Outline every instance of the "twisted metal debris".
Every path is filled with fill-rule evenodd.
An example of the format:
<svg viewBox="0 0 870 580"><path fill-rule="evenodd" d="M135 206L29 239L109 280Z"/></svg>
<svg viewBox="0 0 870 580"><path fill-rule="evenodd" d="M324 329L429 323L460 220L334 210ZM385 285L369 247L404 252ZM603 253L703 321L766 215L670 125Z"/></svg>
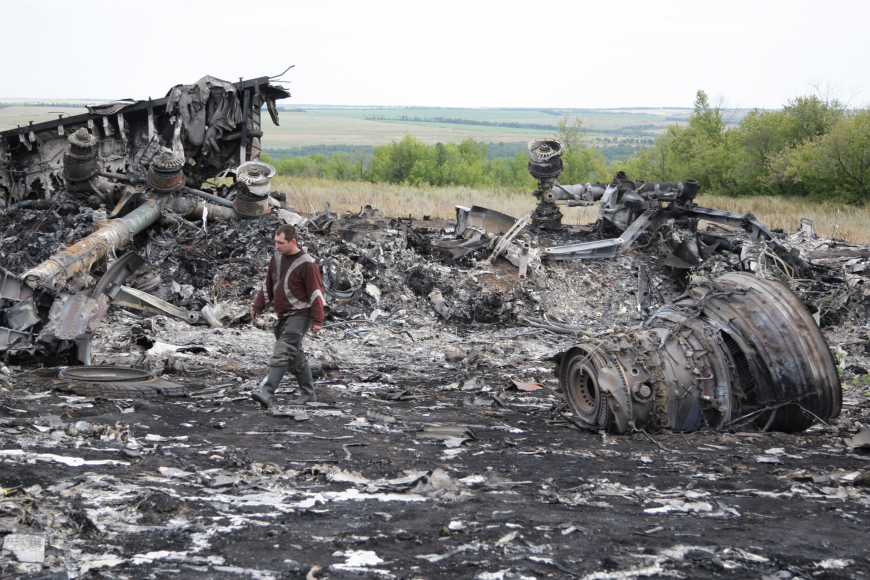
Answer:
<svg viewBox="0 0 870 580"><path fill-rule="evenodd" d="M687 296L653 314L639 330L621 332L604 338L584 340L557 356L559 383L577 420L584 427L622 434L635 429L668 429L687 432L698 428L723 429L745 417L765 430L791 432L804 430L817 421L828 421L840 413L842 392L835 362L822 333L809 311L785 285L738 271L693 288Z"/></svg>

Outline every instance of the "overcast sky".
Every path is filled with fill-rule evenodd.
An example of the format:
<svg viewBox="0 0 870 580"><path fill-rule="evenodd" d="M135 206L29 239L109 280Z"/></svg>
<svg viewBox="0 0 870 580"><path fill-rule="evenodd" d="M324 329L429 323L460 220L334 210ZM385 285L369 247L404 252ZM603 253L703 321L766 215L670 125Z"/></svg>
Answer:
<svg viewBox="0 0 870 580"><path fill-rule="evenodd" d="M867 0L674 0L520 1L460 0L418 1L340 0L295 1L151 0L138 2L113 0L0 0L3 27L0 37L0 98L74 98L103 99L160 97L174 84L190 83L207 74L230 80L279 73L291 64L296 66L286 76L293 99L284 103L466 107L590 107L691 106L697 89L728 98L729 106L778 108L791 97L814 91L808 83L822 80L837 87L840 97L860 106L870 102L870 4Z"/></svg>

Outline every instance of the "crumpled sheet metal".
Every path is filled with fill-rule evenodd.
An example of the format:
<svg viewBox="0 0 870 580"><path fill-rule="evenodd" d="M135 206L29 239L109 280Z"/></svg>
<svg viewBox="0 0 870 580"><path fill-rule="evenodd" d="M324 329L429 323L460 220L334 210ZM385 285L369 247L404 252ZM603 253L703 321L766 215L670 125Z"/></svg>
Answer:
<svg viewBox="0 0 870 580"><path fill-rule="evenodd" d="M692 290L691 295L658 310L639 329L583 341L557 356L559 383L580 426L622 434L634 428L688 431L703 428L720 429L736 423L753 422L762 429L792 432L804 430L817 421L828 421L840 413L842 391L834 360L823 336L809 311L785 285L741 272L727 274Z"/></svg>
<svg viewBox="0 0 870 580"><path fill-rule="evenodd" d="M165 98L142 101L122 100L89 107L88 113L0 132L0 159L8 157L9 165L0 169L0 205L27 199L49 199L63 181L63 154L68 148L67 136L84 127L98 138L97 150L105 172L125 174L146 167L155 152L150 147L158 135L174 135L172 148L188 159L196 159L195 165L185 165L184 174L199 184L245 161L258 159L260 150L260 108L265 103L273 120L277 124L275 101L291 96L282 87L271 84L267 76L231 83L207 76L193 84L175 86Z"/></svg>
<svg viewBox="0 0 870 580"><path fill-rule="evenodd" d="M461 206L456 206L457 225L455 233L460 236L469 228L497 235L503 234L509 231L516 223L517 219L513 217L494 210L476 206L469 208Z"/></svg>
<svg viewBox="0 0 870 580"><path fill-rule="evenodd" d="M86 335L94 333L107 312L109 299L105 294L101 294L97 299L93 299L84 294L67 295L60 300L55 301L49 313L49 321L43 329L43 333L49 333L58 339L71 340L82 338Z"/></svg>
<svg viewBox="0 0 870 580"><path fill-rule="evenodd" d="M183 121L186 133L192 145L201 146L211 140L219 140L224 133L235 129L242 118L241 107L236 87L230 83L208 75L191 85L179 85L170 90L166 109L172 111L175 105Z"/></svg>
<svg viewBox="0 0 870 580"><path fill-rule="evenodd" d="M769 422L768 429L783 431L799 431L807 428L815 422L813 415L825 421L839 415L842 403L842 389L834 357L814 317L799 299L781 282L759 278L747 272L735 272L715 279L691 290L692 297L704 304L704 315L736 343L744 357L736 356L740 369L748 369L752 380L751 391L744 392L748 404L757 407L774 407L786 402L794 403L778 407L775 412L764 413L759 421Z"/></svg>

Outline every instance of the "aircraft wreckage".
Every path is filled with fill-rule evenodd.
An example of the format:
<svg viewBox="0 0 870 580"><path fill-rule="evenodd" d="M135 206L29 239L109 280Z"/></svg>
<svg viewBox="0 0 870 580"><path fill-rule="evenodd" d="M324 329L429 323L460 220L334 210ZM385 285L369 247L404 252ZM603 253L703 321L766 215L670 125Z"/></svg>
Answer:
<svg viewBox="0 0 870 580"><path fill-rule="evenodd" d="M842 393L836 362L812 314L786 285L743 272L728 274L691 289L684 297L654 313L638 330L616 333L606 339L590 339L557 356L559 384L581 426L622 434L632 429L664 428L688 432L703 426L718 429L735 425L745 416L769 430L802 431L819 419L825 421L840 414ZM562 221L558 201L570 206L589 205L599 200L599 232L607 224L621 232L620 237L545 248L540 258L553 260L611 258L626 251L642 235L663 237L678 228L689 232L665 261L685 289L689 273L716 250L741 250L727 237L697 232L699 220L743 228L751 239L764 242L771 255L793 276L809 267L796 249L788 248L754 216L700 207L694 203L700 186L693 178L680 183L632 181L620 172L610 184L560 185L562 143L552 138L529 142L529 172L539 180L537 207L520 221L483 208L457 208L458 230L477 229L509 239L530 216L535 227L556 230ZM516 262L524 278L528 249L523 247Z"/></svg>
<svg viewBox="0 0 870 580"><path fill-rule="evenodd" d="M112 301L194 320L198 317L121 284L145 261L133 253L115 262L96 286L88 275L92 266L118 250L162 218L174 215L205 222L257 217L270 211L270 182L275 169L260 162L261 110L265 104L274 123L279 124L275 102L290 95L265 77L231 83L206 76L194 84L174 86L164 98L145 101L118 101L90 107L88 113L0 133L0 199L14 208L52 207L51 194L64 189L81 202L95 205L93 234L71 245L18 277L0 269L0 301L7 302L0 325L0 350L27 349L53 360L91 364L90 339ZM206 180L230 176L235 182L223 197L198 190Z"/></svg>
<svg viewBox="0 0 870 580"><path fill-rule="evenodd" d="M705 208L694 203L700 186L692 178L676 184L634 181L621 174L610 183L560 185L562 143L550 138L529 143L529 171L538 181L537 206L520 220L483 207L459 208L453 239L427 237L407 226L407 244L447 252L454 260L480 250L490 251L488 262L502 255L518 267L521 281L544 260L611 258L620 255L641 238L669 240L675 248L665 261L687 293L672 303L650 313L641 326L583 338L556 357L558 381L579 426L621 434L636 429L720 429L750 421L765 429L797 431L839 415L842 394L835 361L812 313L786 285L752 275L752 259L745 260L749 272L731 273L691 286L690 273L715 252L742 252L730 238L697 231L700 220L741 228L793 276L809 265L754 217ZM262 106L266 105L274 123L279 122L275 102L290 95L265 77L230 84L207 76L194 84L174 87L164 98L146 101L120 101L89 108L89 113L0 133L0 195L10 208L50 208L58 191L93 207L94 232L19 275L0 270L0 353L24 352L46 364L91 364L90 339L111 304L163 313L196 324L209 314L190 312L123 284L146 260L132 251L115 260L115 253L157 222L182 218L204 222L260 217L283 205L282 197L269 190L274 168L259 162ZM591 205L599 202L598 240L534 248L518 234L561 230L561 206ZM311 231L327 231L335 222L328 211L306 221ZM428 298L445 320L451 315L443 294L435 288ZM355 294L334 284L328 289L334 300L351 300ZM234 184L203 191L205 181L230 177ZM100 280L90 278L92 266L113 259ZM331 230L349 240L359 232L336 226ZM336 275L331 263L322 265L327 286ZM620 232L615 237L604 238L607 230Z"/></svg>

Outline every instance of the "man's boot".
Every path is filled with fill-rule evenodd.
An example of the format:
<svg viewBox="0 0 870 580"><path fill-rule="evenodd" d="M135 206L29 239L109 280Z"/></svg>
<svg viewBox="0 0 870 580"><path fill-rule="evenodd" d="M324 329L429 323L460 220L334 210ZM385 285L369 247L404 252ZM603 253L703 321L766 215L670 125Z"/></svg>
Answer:
<svg viewBox="0 0 870 580"><path fill-rule="evenodd" d="M287 370L288 365L284 365L280 367L271 367L268 376L260 383L259 390L255 390L252 394L252 398L263 407L269 409L272 405L272 400L275 392L280 382Z"/></svg>
<svg viewBox="0 0 870 580"><path fill-rule="evenodd" d="M302 393L297 399L293 400L290 404L295 405L302 405L311 402L317 402L314 385L314 381L310 366L307 361L304 367L299 373L295 374L299 387Z"/></svg>

